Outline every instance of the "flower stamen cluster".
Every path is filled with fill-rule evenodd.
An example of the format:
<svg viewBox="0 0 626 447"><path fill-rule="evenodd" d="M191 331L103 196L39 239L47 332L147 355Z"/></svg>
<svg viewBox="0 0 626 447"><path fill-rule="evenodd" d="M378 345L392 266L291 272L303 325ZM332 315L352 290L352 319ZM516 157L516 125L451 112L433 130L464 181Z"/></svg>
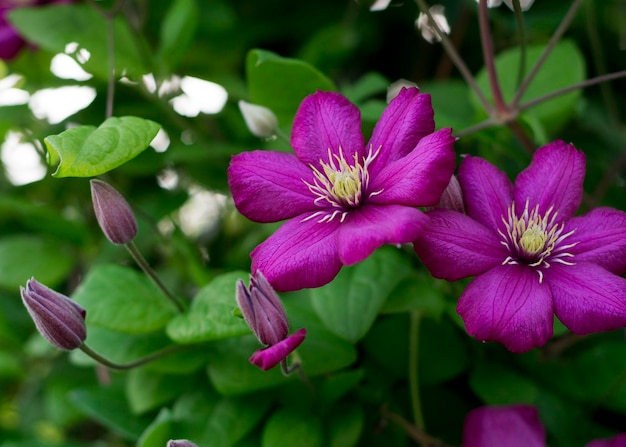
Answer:
<svg viewBox="0 0 626 447"><path fill-rule="evenodd" d="M529 201L527 200L521 216L517 216L514 201L507 211L507 218L501 217L506 229L506 234L499 230L497 231L503 239L499 242L506 247L510 254L502 263L514 265L521 262L533 267L550 268L550 262L557 262L567 265L575 265L575 262L567 261L562 258L572 258L574 254L564 251L578 244L578 242L562 245L563 241L574 233L575 229L563 234L564 224L556 221L558 213L552 205L543 215L539 213L539 204L529 211ZM540 284L543 280L543 272L537 268Z"/></svg>
<svg viewBox="0 0 626 447"><path fill-rule="evenodd" d="M380 151L380 147L374 152L371 146L367 156L359 160L359 154L355 152L353 165L349 164L344 155L341 147L338 154L334 154L328 148L328 164L320 159L319 163L323 172L311 164L309 166L313 172L315 179L313 185L303 179L303 182L316 197L314 203L325 208L328 203L336 210L329 214L322 211L315 213L303 220L307 220L324 215L318 222L331 222L337 215L341 215L340 221L343 222L349 210L357 207L362 204L364 192L366 192L369 184L369 166L376 158ZM367 194L368 198L383 192L383 189Z"/></svg>

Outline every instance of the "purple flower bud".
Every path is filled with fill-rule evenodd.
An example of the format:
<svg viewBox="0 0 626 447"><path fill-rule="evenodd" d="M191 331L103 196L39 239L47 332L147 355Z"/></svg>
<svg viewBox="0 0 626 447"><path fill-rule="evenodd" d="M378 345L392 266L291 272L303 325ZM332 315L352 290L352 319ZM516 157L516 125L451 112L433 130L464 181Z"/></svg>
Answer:
<svg viewBox="0 0 626 447"><path fill-rule="evenodd" d="M296 349L304 340L307 332L305 328L302 328L276 344L257 351L250 357L249 361L253 364L264 370L269 370L278 364Z"/></svg>
<svg viewBox="0 0 626 447"><path fill-rule="evenodd" d="M261 343L272 346L287 338L289 327L287 317L280 299L270 284L260 271L257 271L255 275L250 275L250 286L248 291L245 286L242 280L238 280L236 287L236 296L239 307L243 315L245 320Z"/></svg>
<svg viewBox="0 0 626 447"><path fill-rule="evenodd" d="M198 447L196 444L188 440L181 439L179 440L169 440L166 447Z"/></svg>
<svg viewBox="0 0 626 447"><path fill-rule="evenodd" d="M133 213L127 201L122 197L118 191L108 184L99 180L93 179L90 181L93 205L96 217L101 228L106 237L114 244L128 244L133 240L137 232L137 224Z"/></svg>
<svg viewBox="0 0 626 447"><path fill-rule="evenodd" d="M86 338L85 310L70 298L51 289L31 278L26 284L26 288L20 287L21 296L24 304L35 323L37 330L54 346L63 350L72 350L81 346Z"/></svg>
<svg viewBox="0 0 626 447"><path fill-rule="evenodd" d="M461 187L456 176L453 175L450 180L450 182L444 191L442 195L439 203L435 208L443 208L452 210L457 211L461 213L465 213L464 202Z"/></svg>

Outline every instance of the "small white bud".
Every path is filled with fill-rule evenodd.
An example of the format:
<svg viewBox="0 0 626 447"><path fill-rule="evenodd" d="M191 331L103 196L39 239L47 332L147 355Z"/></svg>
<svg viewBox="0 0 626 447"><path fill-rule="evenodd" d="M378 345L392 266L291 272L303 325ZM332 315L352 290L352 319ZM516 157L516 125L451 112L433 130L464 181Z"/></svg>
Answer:
<svg viewBox="0 0 626 447"><path fill-rule="evenodd" d="M413 82L409 81L405 79L399 79L390 85L387 90L386 100L388 104L398 95L403 88L408 88L419 87Z"/></svg>
<svg viewBox="0 0 626 447"><path fill-rule="evenodd" d="M488 8L492 8L500 6L502 2L502 0L487 0L487 6ZM476 0L477 3L481 2L479 1L481 0Z"/></svg>
<svg viewBox="0 0 626 447"><path fill-rule="evenodd" d="M421 32L424 39L431 43L433 43L441 41L439 34L431 25L428 17L425 13L420 13L415 23L417 27ZM441 5L435 5L429 8L429 11L438 28L442 33L449 34L450 32L450 27L444 13L445 8Z"/></svg>
<svg viewBox="0 0 626 447"><path fill-rule="evenodd" d="M522 11L527 11L532 5L534 1L535 0L519 0L521 12ZM514 11L514 9L513 0L503 0L506 5L512 10Z"/></svg>
<svg viewBox="0 0 626 447"><path fill-rule="evenodd" d="M384 10L388 7L391 2L391 0L376 0L370 7L370 11L379 11Z"/></svg>
<svg viewBox="0 0 626 447"><path fill-rule="evenodd" d="M260 138L269 138L275 135L278 127L278 120L272 111L265 107L253 104L241 100L237 103L248 128L252 134Z"/></svg>

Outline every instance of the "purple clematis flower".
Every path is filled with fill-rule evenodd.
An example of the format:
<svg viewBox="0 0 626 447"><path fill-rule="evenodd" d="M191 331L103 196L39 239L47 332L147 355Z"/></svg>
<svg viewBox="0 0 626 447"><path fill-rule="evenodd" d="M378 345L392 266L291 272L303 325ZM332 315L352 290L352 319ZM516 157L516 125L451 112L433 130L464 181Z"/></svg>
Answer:
<svg viewBox="0 0 626 447"><path fill-rule="evenodd" d="M294 120L291 141L295 154L260 151L244 153L234 156L228 171L229 183L236 206L243 215L257 222L272 222L291 219L251 253L253 271L261 270L277 290L284 291L321 286L331 281L343 266L362 261L381 245L409 243L416 239L428 222L426 215L414 207L436 205L449 182L455 166L451 128L434 132L433 111L429 94L422 94L416 87L402 91L388 106L374 130L370 142L364 146L359 110L342 95L330 92L318 92L303 99Z"/></svg>
<svg viewBox="0 0 626 447"><path fill-rule="evenodd" d="M463 429L463 442L462 447L485 447L489 446L524 447L546 447L546 432L539 419L538 413L535 407L527 405L511 405L507 406L485 406L474 409L466 416Z"/></svg>
<svg viewBox="0 0 626 447"><path fill-rule="evenodd" d="M30 6L36 6L48 3L68 3L73 0L0 0L0 59L8 60L13 59L26 44L26 43L15 28L10 24L7 18L7 14L14 8Z"/></svg>
<svg viewBox="0 0 626 447"><path fill-rule="evenodd" d="M433 276L451 281L476 276L461 295L457 308L469 334L481 340L498 341L514 352L523 352L542 345L553 335L553 314L574 333L581 334L612 330L626 326L626 279L619 276L626 273L626 213L610 208L598 208L583 216L573 217L581 201L585 166L585 156L572 145L557 141L540 148L535 154L529 167L520 174L513 186L504 173L483 159L469 156L461 163L458 178L462 189L467 214L441 208L428 213L432 223L415 244L416 251Z"/></svg>
<svg viewBox="0 0 626 447"><path fill-rule="evenodd" d="M518 447L547 447L545 430L539 419L537 410L534 406L526 405L508 405L506 406L485 406L472 410L465 419L463 431L463 447L482 447L495 446ZM593 440L585 447L626 447L626 434L620 434L613 438Z"/></svg>

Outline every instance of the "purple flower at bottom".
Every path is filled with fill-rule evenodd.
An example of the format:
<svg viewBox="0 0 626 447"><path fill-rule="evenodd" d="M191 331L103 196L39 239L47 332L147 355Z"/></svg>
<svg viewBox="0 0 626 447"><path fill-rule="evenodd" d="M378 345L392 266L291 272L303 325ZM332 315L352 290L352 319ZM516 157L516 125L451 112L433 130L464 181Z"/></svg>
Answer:
<svg viewBox="0 0 626 447"><path fill-rule="evenodd" d="M472 410L465 419L463 430L463 447L547 447L545 430L539 419L537 409L529 405L509 405L507 406L485 406ZM586 447L626 447L626 433L618 435L612 439L594 440L587 444Z"/></svg>
<svg viewBox="0 0 626 447"><path fill-rule="evenodd" d="M429 94L421 94L417 88L403 89L389 105L374 129L370 142L364 145L359 109L339 93L318 92L305 98L296 112L290 141L296 155L282 152L254 151L233 156L228 172L229 183L236 206L243 215L256 222L274 222L291 219L251 252L252 271L261 270L276 290L287 291L321 286L334 279L343 265L351 265L366 259L380 245L409 243L416 239L428 222L428 217L415 207L436 205L449 182L455 167L454 141L449 128L434 132L433 111Z"/></svg>
<svg viewBox="0 0 626 447"><path fill-rule="evenodd" d="M472 410L465 419L463 430L463 447L494 447L498 446L505 447L546 447L546 432L539 419L538 413L535 407L527 405L511 405L509 406L485 406Z"/></svg>
<svg viewBox="0 0 626 447"><path fill-rule="evenodd" d="M586 334L626 327L626 280L618 275L626 274L626 213L610 208L597 208L585 215L573 217L581 201L585 166L585 156L572 145L557 141L542 147L535 154L529 167L520 173L513 186L504 173L483 159L469 156L460 165L458 177L463 193L466 214L450 210L438 209L428 213L432 222L415 245L416 251L433 276L451 281L476 276L460 297L457 308L469 334L480 340L500 342L513 352L523 352L542 345L553 335L553 315L575 334Z"/></svg>
<svg viewBox="0 0 626 447"><path fill-rule="evenodd" d="M26 43L15 28L11 25L7 19L7 14L12 10L19 7L30 6L36 6L48 3L68 3L73 0L0 0L0 59L7 60L13 59L26 44Z"/></svg>

